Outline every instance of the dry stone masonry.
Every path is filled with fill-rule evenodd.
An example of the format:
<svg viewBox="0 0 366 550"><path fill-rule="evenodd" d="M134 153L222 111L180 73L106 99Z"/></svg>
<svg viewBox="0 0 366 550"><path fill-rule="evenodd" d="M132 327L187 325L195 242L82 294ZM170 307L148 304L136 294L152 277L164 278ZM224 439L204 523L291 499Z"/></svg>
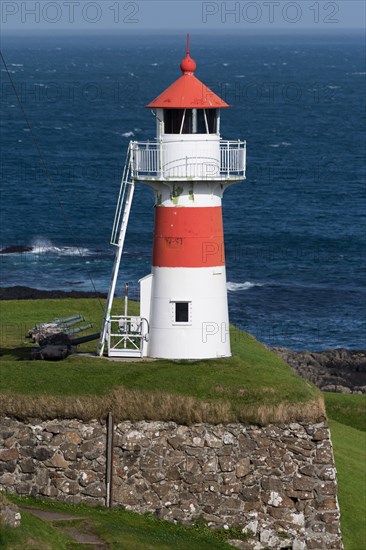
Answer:
<svg viewBox="0 0 366 550"><path fill-rule="evenodd" d="M169 422L123 422L116 425L114 431L112 493L113 504L141 513L151 512L162 518L182 523L203 520L213 527L239 527L251 536L246 542L232 541L238 548L310 550L342 549L337 494L336 473L328 427L325 423L259 427L238 424L222 425L199 424L189 427ZM0 489L18 494L48 497L72 503L106 504L106 462L107 424L95 421L84 423L78 420L48 421L25 423L6 418L0 420Z"/></svg>

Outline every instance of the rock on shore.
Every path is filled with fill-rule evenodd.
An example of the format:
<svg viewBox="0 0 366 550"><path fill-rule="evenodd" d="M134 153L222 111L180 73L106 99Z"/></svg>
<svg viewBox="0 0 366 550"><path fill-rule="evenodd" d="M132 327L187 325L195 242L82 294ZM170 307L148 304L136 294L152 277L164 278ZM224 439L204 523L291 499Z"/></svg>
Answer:
<svg viewBox="0 0 366 550"><path fill-rule="evenodd" d="M334 349L320 352L312 352L308 351L296 352L286 348L271 348L278 355L296 372L305 379L313 383L323 391L343 393L366 393L366 350L360 350Z"/></svg>

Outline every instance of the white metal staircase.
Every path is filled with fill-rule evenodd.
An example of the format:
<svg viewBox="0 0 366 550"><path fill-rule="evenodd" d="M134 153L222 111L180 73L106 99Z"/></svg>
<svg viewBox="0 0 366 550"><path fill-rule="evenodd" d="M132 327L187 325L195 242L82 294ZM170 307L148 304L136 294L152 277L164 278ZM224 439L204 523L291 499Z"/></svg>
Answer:
<svg viewBox="0 0 366 550"><path fill-rule="evenodd" d="M111 316L112 307L123 250L125 238L134 192L134 181L131 177L131 143L127 150L126 160L123 172L118 200L113 225L110 243L117 247L109 290L105 309L102 329L98 349L98 353L101 357L103 354L106 340L108 344L108 355L129 357L130 356L142 356L142 346L131 346L126 344L130 342L131 335L130 330L126 330L126 324L129 317L123 316ZM119 341L121 345L111 344L111 336L117 336L111 328L112 319L117 322L120 317L124 321L118 324L121 328L121 332ZM139 318L133 317L135 327L141 327L141 333L146 324L137 322ZM135 329L134 336L140 340L143 338L143 334L138 336ZM131 347L135 348L131 354ZM139 353L136 352L138 347Z"/></svg>

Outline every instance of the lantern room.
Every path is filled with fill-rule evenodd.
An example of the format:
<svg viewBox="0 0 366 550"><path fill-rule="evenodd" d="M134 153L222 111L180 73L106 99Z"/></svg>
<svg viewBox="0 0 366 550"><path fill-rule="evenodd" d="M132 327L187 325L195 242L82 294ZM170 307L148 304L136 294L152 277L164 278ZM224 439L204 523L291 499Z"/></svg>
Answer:
<svg viewBox="0 0 366 550"><path fill-rule="evenodd" d="M190 55L188 39L186 55L180 64L182 75L146 107L151 109L156 118L156 142L134 142L132 146L133 160L133 176L137 179L150 180L154 179L177 180L188 178L201 181L233 178L237 180L242 178L245 165L245 144L241 142L224 142L220 136L220 111L230 106L195 76L196 64Z"/></svg>
<svg viewBox="0 0 366 550"><path fill-rule="evenodd" d="M190 56L188 36L186 56L179 65L183 75L151 102L146 107L156 110L157 126L157 137L159 138L165 135L193 135L198 134L219 135L220 125L220 109L230 106L193 75L197 64Z"/></svg>

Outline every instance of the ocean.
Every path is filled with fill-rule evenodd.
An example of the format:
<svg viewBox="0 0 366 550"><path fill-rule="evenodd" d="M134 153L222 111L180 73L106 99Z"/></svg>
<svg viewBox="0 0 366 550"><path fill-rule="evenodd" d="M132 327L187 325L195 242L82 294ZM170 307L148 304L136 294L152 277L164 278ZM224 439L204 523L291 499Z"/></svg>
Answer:
<svg viewBox="0 0 366 550"><path fill-rule="evenodd" d="M220 133L224 139L247 139L247 180L226 190L223 203L230 320L270 346L285 346L297 350L320 350L339 347L359 349L365 346L365 133L365 59L363 34L322 31L297 33L192 34L191 54L197 63L196 76L233 107L222 112ZM100 34L55 35L3 37L3 53L52 178L50 185L3 66L1 77L2 182L1 187L1 247L26 246L26 252L0 254L1 286L23 285L41 289L79 290L107 292L115 252L109 241L128 140L144 141L155 137L155 119L144 106L180 76L179 64L185 53L184 34ZM138 279L150 272L153 223L153 195L146 186L137 185L131 212L117 293L122 294L125 281L129 281L132 297L138 299Z"/></svg>

